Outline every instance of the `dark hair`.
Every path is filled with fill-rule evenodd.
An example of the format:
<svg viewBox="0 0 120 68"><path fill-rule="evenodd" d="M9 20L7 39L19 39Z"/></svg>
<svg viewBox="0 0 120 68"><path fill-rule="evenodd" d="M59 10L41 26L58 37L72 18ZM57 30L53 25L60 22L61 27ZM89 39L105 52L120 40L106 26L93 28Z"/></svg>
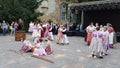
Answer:
<svg viewBox="0 0 120 68"><path fill-rule="evenodd" d="M39 42L42 42L44 40L40 39L39 38Z"/></svg>
<svg viewBox="0 0 120 68"><path fill-rule="evenodd" d="M100 28L98 27L96 28L97 32Z"/></svg>

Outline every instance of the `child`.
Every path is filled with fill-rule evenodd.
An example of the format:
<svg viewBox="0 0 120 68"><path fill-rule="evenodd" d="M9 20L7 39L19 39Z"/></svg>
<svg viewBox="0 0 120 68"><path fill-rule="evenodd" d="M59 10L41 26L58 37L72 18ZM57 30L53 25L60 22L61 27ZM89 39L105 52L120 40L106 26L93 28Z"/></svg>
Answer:
<svg viewBox="0 0 120 68"><path fill-rule="evenodd" d="M53 52L51 48L51 43L50 38L47 38L47 44L45 50L48 55L52 54Z"/></svg>
<svg viewBox="0 0 120 68"><path fill-rule="evenodd" d="M39 39L39 42L37 44L35 49L34 50L33 55L38 56L42 55L46 55L45 49L44 48L44 44L42 43L42 39Z"/></svg>
<svg viewBox="0 0 120 68"><path fill-rule="evenodd" d="M107 52L109 48L109 33L106 28L107 27L104 27L103 36L103 49L104 47L103 55L107 55Z"/></svg>
<svg viewBox="0 0 120 68"><path fill-rule="evenodd" d="M23 43L23 45L20 51L25 52L27 52L31 51L32 46L31 42L27 39L25 39Z"/></svg>
<svg viewBox="0 0 120 68"><path fill-rule="evenodd" d="M34 38L34 45L37 45L38 41L39 43L40 36L38 34L37 37Z"/></svg>
<svg viewBox="0 0 120 68"><path fill-rule="evenodd" d="M69 43L68 38L66 33L67 29L64 27L63 26L63 31L62 31L64 38L62 41L63 44L67 44L68 46Z"/></svg>

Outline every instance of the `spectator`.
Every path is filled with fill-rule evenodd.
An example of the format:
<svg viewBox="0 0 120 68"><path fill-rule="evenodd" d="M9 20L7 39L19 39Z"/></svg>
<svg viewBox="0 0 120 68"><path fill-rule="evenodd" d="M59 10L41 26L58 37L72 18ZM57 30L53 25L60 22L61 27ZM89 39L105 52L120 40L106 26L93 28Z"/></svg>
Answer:
<svg viewBox="0 0 120 68"><path fill-rule="evenodd" d="M5 21L4 19L2 25L1 29L2 27L2 32L3 36L5 36L7 31L8 26Z"/></svg>

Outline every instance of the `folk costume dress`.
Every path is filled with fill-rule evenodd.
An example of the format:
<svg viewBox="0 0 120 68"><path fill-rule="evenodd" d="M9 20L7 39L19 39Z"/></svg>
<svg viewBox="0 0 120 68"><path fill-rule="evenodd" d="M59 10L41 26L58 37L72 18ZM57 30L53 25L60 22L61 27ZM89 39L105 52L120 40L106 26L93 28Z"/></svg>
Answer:
<svg viewBox="0 0 120 68"><path fill-rule="evenodd" d="M57 40L58 42L56 43L60 43L60 40L62 44L62 40L64 39L64 36L62 32L63 30L60 26L58 30Z"/></svg>
<svg viewBox="0 0 120 68"><path fill-rule="evenodd" d="M33 32L32 35L33 39L34 38L40 35L38 29L38 27L36 26L34 26Z"/></svg>
<svg viewBox="0 0 120 68"><path fill-rule="evenodd" d="M44 36L45 38L49 36L49 25L47 25L45 31Z"/></svg>
<svg viewBox="0 0 120 68"><path fill-rule="evenodd" d="M33 55L38 56L43 55L47 55L46 51L45 53L44 44L43 43L39 43L35 46L37 47L34 49Z"/></svg>
<svg viewBox="0 0 120 68"><path fill-rule="evenodd" d="M103 43L104 53L106 53L109 48L109 32L107 31L103 31Z"/></svg>
<svg viewBox="0 0 120 68"><path fill-rule="evenodd" d="M109 44L113 44L113 43L114 39L113 41L114 37L114 31L113 27L108 27L109 37Z"/></svg>
<svg viewBox="0 0 120 68"><path fill-rule="evenodd" d="M92 34L92 39L90 45L90 47L89 48L93 51L91 52L97 53L98 49L98 31L94 31Z"/></svg>
<svg viewBox="0 0 120 68"><path fill-rule="evenodd" d="M65 27L62 32L64 37L63 41L62 42L62 43L69 44L68 38L66 33L67 29Z"/></svg>
<svg viewBox="0 0 120 68"><path fill-rule="evenodd" d="M90 43L92 38L92 34L95 29L95 27L94 26L90 27L92 26L88 26L86 32L87 30L87 35L86 42Z"/></svg>
<svg viewBox="0 0 120 68"><path fill-rule="evenodd" d="M49 27L49 36L51 40L54 40L52 29L52 27Z"/></svg>
<svg viewBox="0 0 120 68"><path fill-rule="evenodd" d="M27 52L31 50L32 45L30 41L29 40L25 40L23 43L23 44L20 51Z"/></svg>
<svg viewBox="0 0 120 68"><path fill-rule="evenodd" d="M29 25L29 30L27 31L32 32L33 32L34 27L34 23L32 22L30 22Z"/></svg>
<svg viewBox="0 0 120 68"><path fill-rule="evenodd" d="M45 52L49 55L53 53L52 46L50 45L52 45L50 41L51 40L48 40L46 45Z"/></svg>
<svg viewBox="0 0 120 68"><path fill-rule="evenodd" d="M100 57L101 55L102 57L102 52L104 52L103 43L103 35L102 31L99 31L98 34L98 51L97 51Z"/></svg>

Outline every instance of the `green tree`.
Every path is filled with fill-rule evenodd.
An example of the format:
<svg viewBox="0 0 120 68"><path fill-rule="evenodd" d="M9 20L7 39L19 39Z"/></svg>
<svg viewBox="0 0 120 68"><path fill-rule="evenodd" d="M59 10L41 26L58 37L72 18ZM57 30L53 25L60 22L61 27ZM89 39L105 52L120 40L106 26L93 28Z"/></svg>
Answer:
<svg viewBox="0 0 120 68"><path fill-rule="evenodd" d="M43 1L38 2L35 0L0 0L0 18L1 22L3 19L8 21L9 22L14 21L18 21L20 17L25 23L29 24L27 23L31 20L37 19L35 18L43 14L39 13L35 13L35 9L38 8L39 4Z"/></svg>

